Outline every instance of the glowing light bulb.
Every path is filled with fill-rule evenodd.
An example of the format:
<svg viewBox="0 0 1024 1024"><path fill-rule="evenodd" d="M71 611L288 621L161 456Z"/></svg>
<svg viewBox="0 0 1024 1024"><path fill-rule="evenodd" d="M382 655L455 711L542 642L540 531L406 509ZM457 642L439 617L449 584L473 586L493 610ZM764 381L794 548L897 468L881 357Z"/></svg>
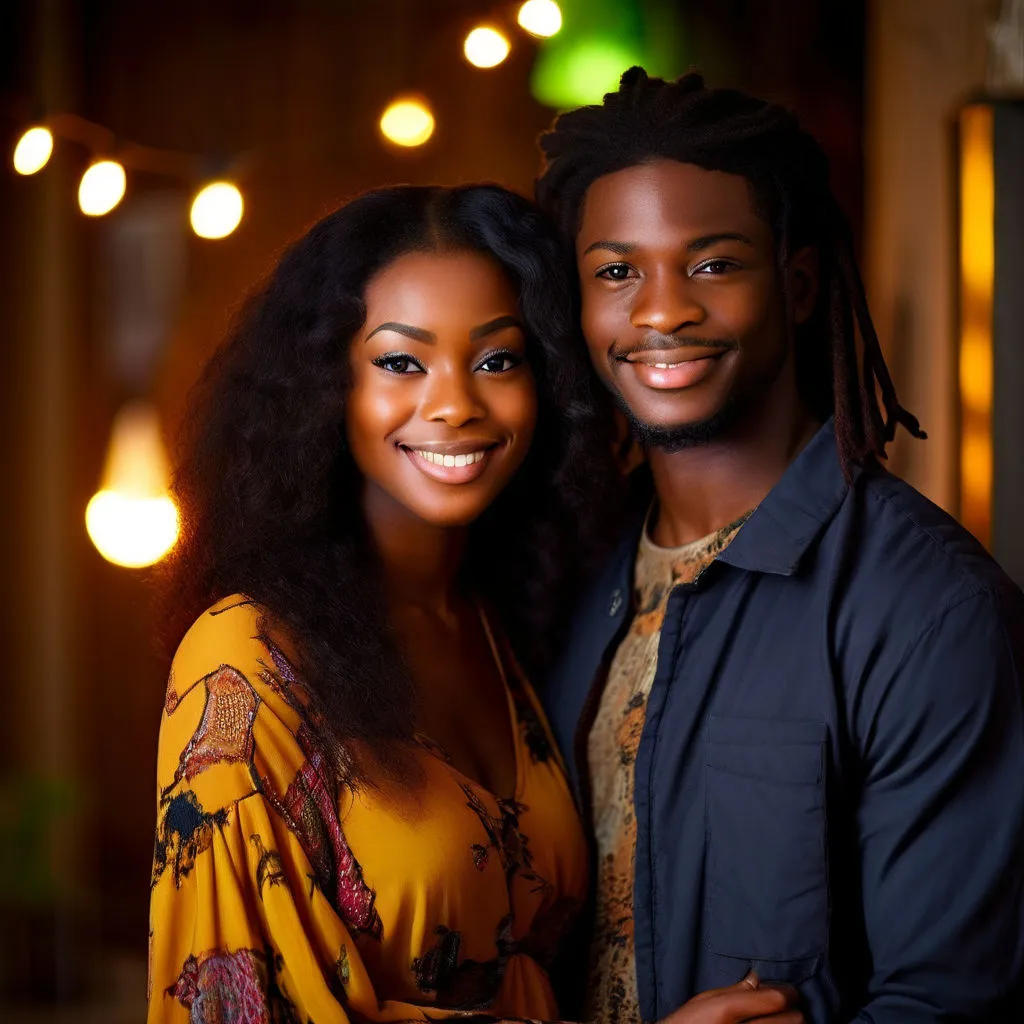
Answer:
<svg viewBox="0 0 1024 1024"><path fill-rule="evenodd" d="M190 221L195 234L205 239L220 239L229 235L236 229L242 218L244 205L241 193L234 184L224 181L217 181L208 184L199 191L191 206Z"/></svg>
<svg viewBox="0 0 1024 1024"><path fill-rule="evenodd" d="M532 35L543 38L550 37L556 34L562 28L562 14L559 5L553 0L526 0L519 9L517 18L519 26Z"/></svg>
<svg viewBox="0 0 1024 1024"><path fill-rule="evenodd" d="M415 147L423 144L432 136L435 125L434 117L425 102L417 98L410 97L393 101L384 112L380 120L380 129L385 137L396 144L406 147Z"/></svg>
<svg viewBox="0 0 1024 1024"><path fill-rule="evenodd" d="M53 148L53 137L50 131L44 127L38 126L29 129L21 136L15 148L13 156L13 166L18 173L24 175L30 175L38 172L46 165L50 158Z"/></svg>
<svg viewBox="0 0 1024 1024"><path fill-rule="evenodd" d="M86 528L92 542L105 559L120 566L138 568L153 564L165 556L176 542L179 531L178 512L169 494L169 475L167 457L161 438L156 410L149 403L138 401L124 406L115 417L100 490L91 499L86 510Z"/></svg>
<svg viewBox="0 0 1024 1024"><path fill-rule="evenodd" d="M100 216L108 213L116 207L123 197L126 189L126 175L122 165L112 160L103 160L94 163L87 169L81 180L78 193L79 205L82 212L90 216Z"/></svg>
<svg viewBox="0 0 1024 1024"><path fill-rule="evenodd" d="M510 43L503 34L493 28L483 26L473 29L467 36L464 45L464 52L468 61L475 66L481 68L489 68L497 66L505 60L510 51Z"/></svg>

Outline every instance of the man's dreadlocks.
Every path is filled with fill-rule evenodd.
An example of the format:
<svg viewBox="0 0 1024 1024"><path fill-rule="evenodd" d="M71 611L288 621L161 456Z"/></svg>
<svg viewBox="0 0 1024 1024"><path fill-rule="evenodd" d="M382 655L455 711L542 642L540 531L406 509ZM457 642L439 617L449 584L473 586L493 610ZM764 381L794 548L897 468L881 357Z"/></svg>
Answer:
<svg viewBox="0 0 1024 1024"><path fill-rule="evenodd" d="M898 423L916 437L925 438L916 418L900 405L872 323L854 255L849 224L829 188L827 159L819 145L786 109L736 91L706 88L701 74L689 73L672 83L650 77L638 66L623 74L618 92L605 95L603 103L563 113L540 141L546 163L536 185L537 200L554 217L565 239L572 245L578 231L583 200L592 182L605 175L657 159L669 159L747 178L758 209L772 228L780 270L785 271L791 253L807 245L817 248L820 274L819 302L809 322L796 332L796 365L801 397L821 421L832 415L843 470L849 478L853 467L884 456Z"/></svg>

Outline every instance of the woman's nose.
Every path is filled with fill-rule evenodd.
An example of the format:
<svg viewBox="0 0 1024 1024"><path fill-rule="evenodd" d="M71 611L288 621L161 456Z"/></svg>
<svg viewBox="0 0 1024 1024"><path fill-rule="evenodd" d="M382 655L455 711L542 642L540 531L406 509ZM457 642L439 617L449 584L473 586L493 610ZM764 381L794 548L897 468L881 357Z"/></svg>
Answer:
<svg viewBox="0 0 1024 1024"><path fill-rule="evenodd" d="M486 409L480 399L473 373L454 368L436 368L428 375L427 390L421 409L424 419L435 422L443 422L454 429L485 417Z"/></svg>

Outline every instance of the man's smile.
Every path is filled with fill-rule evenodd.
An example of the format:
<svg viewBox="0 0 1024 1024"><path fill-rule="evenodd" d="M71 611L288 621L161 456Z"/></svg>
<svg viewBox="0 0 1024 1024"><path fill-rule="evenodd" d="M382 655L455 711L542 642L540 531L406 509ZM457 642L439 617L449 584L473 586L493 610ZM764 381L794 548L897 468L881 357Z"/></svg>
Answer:
<svg viewBox="0 0 1024 1024"><path fill-rule="evenodd" d="M662 390L675 390L692 386L706 379L715 369L722 356L733 350L728 345L715 348L705 345L679 347L668 350L649 350L632 352L616 357L615 362L629 366L640 383L647 387Z"/></svg>

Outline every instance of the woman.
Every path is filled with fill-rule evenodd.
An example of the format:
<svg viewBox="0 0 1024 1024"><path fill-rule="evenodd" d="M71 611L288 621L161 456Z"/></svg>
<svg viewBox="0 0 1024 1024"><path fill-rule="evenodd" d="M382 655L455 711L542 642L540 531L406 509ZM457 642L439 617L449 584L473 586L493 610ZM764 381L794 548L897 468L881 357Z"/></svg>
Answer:
<svg viewBox="0 0 1024 1024"><path fill-rule="evenodd" d="M494 186L451 189L400 187L366 194L320 222L287 253L197 387L177 486L185 529L170 581L176 642L194 619L174 658L160 734L158 820L151 902L150 1021L404 1020L445 1008L554 1019L559 1015L546 971L586 894L586 848L572 798L539 707L505 637L536 661L564 601L566 570L588 530L587 510L573 506L580 472L596 472L584 449L602 441L587 425L586 376L571 343L570 301L557 250L529 203Z"/></svg>

